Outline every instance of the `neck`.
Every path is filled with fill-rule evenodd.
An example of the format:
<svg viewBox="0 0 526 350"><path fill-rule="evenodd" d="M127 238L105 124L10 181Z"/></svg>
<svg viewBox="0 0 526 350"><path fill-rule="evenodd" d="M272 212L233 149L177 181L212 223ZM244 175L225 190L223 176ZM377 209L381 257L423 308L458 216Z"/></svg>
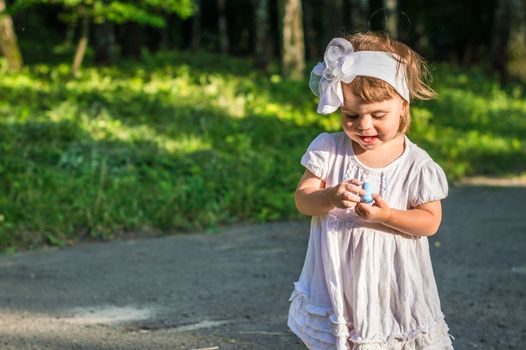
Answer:
<svg viewBox="0 0 526 350"><path fill-rule="evenodd" d="M400 157L403 153L405 149L405 138L403 134L399 134L398 136L378 148L371 150L365 150L353 141L352 144L354 153L360 162L369 167L374 168L382 168L388 165Z"/></svg>

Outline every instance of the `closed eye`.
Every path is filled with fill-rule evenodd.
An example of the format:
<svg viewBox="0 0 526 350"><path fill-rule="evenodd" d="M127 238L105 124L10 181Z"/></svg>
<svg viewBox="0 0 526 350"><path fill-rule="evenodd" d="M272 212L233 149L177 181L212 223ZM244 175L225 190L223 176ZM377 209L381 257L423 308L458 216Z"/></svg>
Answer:
<svg viewBox="0 0 526 350"><path fill-rule="evenodd" d="M354 120L354 119L358 118L358 115L349 114L345 114L345 117L348 119Z"/></svg>

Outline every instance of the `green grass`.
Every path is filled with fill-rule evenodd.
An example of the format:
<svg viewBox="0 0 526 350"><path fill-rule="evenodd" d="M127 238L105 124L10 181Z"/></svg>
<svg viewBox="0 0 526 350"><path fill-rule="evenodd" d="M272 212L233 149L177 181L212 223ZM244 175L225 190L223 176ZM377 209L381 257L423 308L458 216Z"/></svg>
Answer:
<svg viewBox="0 0 526 350"><path fill-rule="evenodd" d="M158 233L207 229L223 224L245 221L260 222L298 217L293 203L293 192L302 171L299 160L309 142L320 132L339 130L338 115L323 117L315 113L316 99L309 91L307 84L284 81L274 74L266 76L252 72L248 61L208 54L166 53L149 56L141 63L125 62L110 68L85 68L76 80L67 80L67 65L32 65L19 74L8 73L3 62L0 73L0 249L30 248L44 244L62 245L82 239L110 239L144 231ZM505 176L523 173L526 169L526 106L524 89L517 85L502 90L496 81L476 71L465 71L455 67L439 66L433 74L440 99L413 105L410 138L429 152L444 168L452 181L466 175L481 174Z"/></svg>

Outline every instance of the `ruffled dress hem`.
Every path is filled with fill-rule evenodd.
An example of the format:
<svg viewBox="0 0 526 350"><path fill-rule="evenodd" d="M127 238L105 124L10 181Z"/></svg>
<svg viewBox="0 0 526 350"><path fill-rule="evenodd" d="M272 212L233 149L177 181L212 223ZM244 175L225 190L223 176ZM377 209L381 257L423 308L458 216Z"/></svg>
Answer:
<svg viewBox="0 0 526 350"><path fill-rule="evenodd" d="M304 343L310 350L334 350L338 349L355 350L453 350L451 341L453 337L448 333L449 329L443 318L436 320L435 324L417 329L404 334L390 335L384 340L366 339L350 334L349 329L353 329L351 321L336 320L331 308L325 308L313 305L305 293L296 282L295 288L289 300L291 302L288 320L288 326Z"/></svg>

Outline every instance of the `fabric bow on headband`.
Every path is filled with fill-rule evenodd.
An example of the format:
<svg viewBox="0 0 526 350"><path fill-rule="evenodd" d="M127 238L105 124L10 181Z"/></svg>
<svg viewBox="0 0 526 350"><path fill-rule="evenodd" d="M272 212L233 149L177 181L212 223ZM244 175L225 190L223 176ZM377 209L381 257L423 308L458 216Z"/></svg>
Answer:
<svg viewBox="0 0 526 350"><path fill-rule="evenodd" d="M309 86L315 95L320 97L317 112L321 114L329 114L337 110L343 103L343 96L342 87L340 82L349 83L357 76L367 76L377 78L383 80L391 85L405 101L410 102L410 96L405 75L405 68L399 57L394 54L382 51L359 51L355 52L353 46L348 40L341 38L334 38L328 45L324 55L324 61L317 64L313 69L310 77Z"/></svg>

